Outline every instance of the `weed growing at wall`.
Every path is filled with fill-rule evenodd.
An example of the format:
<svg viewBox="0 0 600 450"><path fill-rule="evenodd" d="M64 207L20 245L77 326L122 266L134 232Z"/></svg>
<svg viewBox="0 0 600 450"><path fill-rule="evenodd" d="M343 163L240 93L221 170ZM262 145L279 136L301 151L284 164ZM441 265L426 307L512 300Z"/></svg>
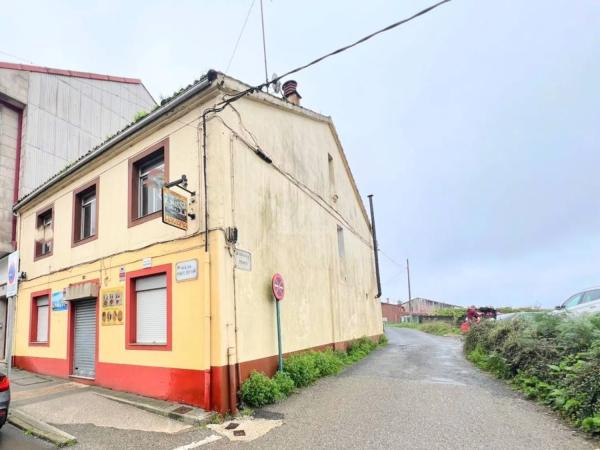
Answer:
<svg viewBox="0 0 600 450"><path fill-rule="evenodd" d="M322 377L336 375L344 368L362 359L379 346L387 345L387 339L383 335L377 343L365 337L359 339L350 344L346 352L328 350L321 352L311 352L290 356L284 360L284 370L275 374L273 378L269 378L265 374L254 371L248 379L241 385L240 396L243 403L255 407L260 407L273 403L288 396L298 388L309 386Z"/></svg>
<svg viewBox="0 0 600 450"><path fill-rule="evenodd" d="M591 433L600 434L600 315L571 318L560 315L540 314L528 318L505 321L486 321L472 327L471 331L466 335L464 349L468 359L481 368L494 374L500 378L510 380L512 384L529 398L545 404L558 411L575 425Z"/></svg>

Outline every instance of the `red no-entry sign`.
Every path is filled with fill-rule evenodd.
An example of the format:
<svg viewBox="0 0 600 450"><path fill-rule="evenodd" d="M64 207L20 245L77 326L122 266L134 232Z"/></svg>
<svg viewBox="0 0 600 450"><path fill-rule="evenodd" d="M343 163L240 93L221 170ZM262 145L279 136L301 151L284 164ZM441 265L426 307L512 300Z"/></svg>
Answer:
<svg viewBox="0 0 600 450"><path fill-rule="evenodd" d="M272 291L273 295L277 301L283 300L285 293L285 287L284 280L281 274L275 273L272 278Z"/></svg>

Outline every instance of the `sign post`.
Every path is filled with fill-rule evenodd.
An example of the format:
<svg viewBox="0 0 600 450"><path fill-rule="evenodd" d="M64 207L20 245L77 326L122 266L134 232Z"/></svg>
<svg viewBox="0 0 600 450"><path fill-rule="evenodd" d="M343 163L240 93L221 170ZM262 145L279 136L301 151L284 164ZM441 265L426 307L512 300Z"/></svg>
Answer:
<svg viewBox="0 0 600 450"><path fill-rule="evenodd" d="M280 307L280 303L283 299L285 294L285 286L283 278L281 274L275 273L272 278L272 289L273 299L275 300L276 308L277 331L278 343L278 370L281 371L283 370L283 366L282 339L281 330Z"/></svg>
<svg viewBox="0 0 600 450"><path fill-rule="evenodd" d="M16 298L18 290L19 272L19 252L15 251L8 256L8 267L6 295L8 300L7 304L8 308L7 313L6 336L5 341L5 357L7 364L7 375L10 377L12 369L12 348L14 320L16 307Z"/></svg>

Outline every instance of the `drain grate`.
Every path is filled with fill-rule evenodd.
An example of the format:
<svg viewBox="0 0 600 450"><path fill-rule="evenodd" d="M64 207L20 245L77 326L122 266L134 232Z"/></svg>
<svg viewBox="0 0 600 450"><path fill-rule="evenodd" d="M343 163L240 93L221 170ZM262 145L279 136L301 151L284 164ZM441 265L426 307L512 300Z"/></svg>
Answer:
<svg viewBox="0 0 600 450"><path fill-rule="evenodd" d="M226 426L225 429L230 430L236 429L239 425L238 423L232 422Z"/></svg>
<svg viewBox="0 0 600 450"><path fill-rule="evenodd" d="M181 406L171 411L172 413L181 414L185 414L193 410L193 408L185 406Z"/></svg>
<svg viewBox="0 0 600 450"><path fill-rule="evenodd" d="M233 434L235 435L233 436L245 436L246 434L244 430L234 430Z"/></svg>

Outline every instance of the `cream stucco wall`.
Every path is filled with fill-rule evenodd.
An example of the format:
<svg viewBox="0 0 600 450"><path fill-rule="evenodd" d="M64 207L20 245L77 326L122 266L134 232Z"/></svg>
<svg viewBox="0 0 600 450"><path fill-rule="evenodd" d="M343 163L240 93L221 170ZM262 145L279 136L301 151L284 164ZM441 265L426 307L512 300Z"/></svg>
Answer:
<svg viewBox="0 0 600 450"><path fill-rule="evenodd" d="M270 280L274 272L282 272L287 284L287 293L282 305L283 343L285 352L293 351L382 333L381 309L377 298L370 227L345 167L344 160L330 122L323 117L291 111L287 108L268 106L259 101L244 99L235 103L239 116L229 109L210 123L212 145L217 141L220 148L219 170L208 175L211 186L219 184L219 199L214 206L225 205L220 215L226 224L239 228L239 240L237 247L252 253L252 272L234 269L233 257L226 258L225 271L233 282L224 287L224 295L236 301L226 302L223 315L228 318L223 331L227 337L226 347L237 347L239 360L243 362L271 356L277 353L274 305L270 293ZM258 157L247 144L261 148L274 161L270 165ZM338 254L337 226L343 228L345 256ZM332 156L335 178L334 190L330 184L328 154ZM237 342L233 332L236 322L238 331ZM337 201L333 202L332 191L337 194Z"/></svg>

